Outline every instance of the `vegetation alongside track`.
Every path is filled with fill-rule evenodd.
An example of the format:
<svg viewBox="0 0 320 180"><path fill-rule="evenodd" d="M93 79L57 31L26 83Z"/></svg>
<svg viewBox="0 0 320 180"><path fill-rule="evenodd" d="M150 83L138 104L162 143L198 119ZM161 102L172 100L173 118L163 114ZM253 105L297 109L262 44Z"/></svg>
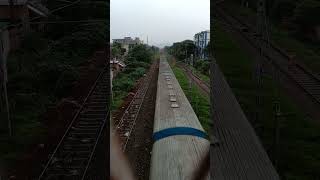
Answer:
<svg viewBox="0 0 320 180"><path fill-rule="evenodd" d="M210 102L208 97L204 95L203 94L195 84L192 84L190 90L189 80L188 78L182 69L172 64L171 65L172 69L180 85L189 101L195 112L202 126L207 133L210 131L211 123L212 125L210 118Z"/></svg>
<svg viewBox="0 0 320 180"><path fill-rule="evenodd" d="M153 60L159 57L158 52L157 54L157 49L153 47L152 48L148 47L145 45L138 45L140 46L136 46L130 50L128 54L125 58L125 62L127 65L124 71L118 74L114 80L113 81L113 102L112 106L113 110L117 109L122 104L123 100L127 95L133 87L136 81L145 74L149 67L152 61Z"/></svg>
<svg viewBox="0 0 320 180"><path fill-rule="evenodd" d="M319 153L320 145L317 140L320 136L319 131L320 127L318 123L311 120L302 112L298 108L290 98L286 96L276 83L275 84L271 77L267 75L263 77L262 100L262 110L261 119L254 125L257 125L255 129L270 157L274 160L273 153L274 127L274 101L278 98L280 99L281 109L282 113L294 112L294 116L287 117L280 120L280 144L278 145L279 155L278 153L279 160L278 171L283 179L313 179L319 177L320 159ZM240 47L220 28L219 24L216 24L214 31L215 37L214 50L217 61L226 77L226 78L237 98L248 119L252 120L253 115L256 109L255 100L255 83L252 76L253 60L251 60L247 54L244 54Z"/></svg>
<svg viewBox="0 0 320 180"><path fill-rule="evenodd" d="M319 18L316 18L320 11L316 7L307 7L307 3L308 4L316 2L315 0L304 0L300 2L292 0L284 0L279 2L272 13L273 18L271 22L271 39L278 45L289 53L296 56L296 59L304 63L308 67L316 73L318 73L320 68L320 57L319 50L320 52L319 40L310 40L309 33L305 32L301 32L301 28L293 31L288 30L281 25L281 22L276 21L284 17L288 17L288 22L297 26L303 26L304 23L308 23L313 26L320 25ZM253 9L255 5L253 1L254 6L250 8L247 8L238 4L238 2L233 2L235 3L228 2L226 6L229 11L227 12L246 20L251 24L255 24L256 18L255 19L256 13ZM320 8L320 0L316 4L317 4ZM292 9L297 8L295 11ZM316 13L313 16L312 13Z"/></svg>
<svg viewBox="0 0 320 180"><path fill-rule="evenodd" d="M105 47L105 41L108 30L105 22L84 24L76 23L58 23L46 24L46 31L24 34L20 48L9 55L8 62L8 90L10 109L10 117L13 123L13 127L14 137L8 137L6 121L5 114L1 114L0 129L0 159L4 161L6 165L11 165L29 149L31 144L45 138L48 130L44 126L43 116L49 105L53 105L63 98L70 96L71 90L75 81L79 79L80 66L89 59L95 51ZM79 3L51 14L48 20L57 21L71 21L92 19L94 18L107 19L107 13L105 10L108 4L104 1L92 1L86 0ZM63 5L63 3L53 0L49 0L47 5L48 9L54 9Z"/></svg>

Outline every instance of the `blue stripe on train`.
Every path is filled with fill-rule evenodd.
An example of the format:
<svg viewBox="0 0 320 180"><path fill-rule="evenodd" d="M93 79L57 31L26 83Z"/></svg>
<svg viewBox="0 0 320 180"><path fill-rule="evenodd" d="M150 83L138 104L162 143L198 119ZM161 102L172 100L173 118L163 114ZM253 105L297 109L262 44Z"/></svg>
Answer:
<svg viewBox="0 0 320 180"><path fill-rule="evenodd" d="M189 127L173 127L175 128L170 128L164 129L154 133L153 136L154 143L155 142L159 140L170 136L181 135L187 135L194 136L206 139L208 139L208 135L204 132L198 129L193 128Z"/></svg>

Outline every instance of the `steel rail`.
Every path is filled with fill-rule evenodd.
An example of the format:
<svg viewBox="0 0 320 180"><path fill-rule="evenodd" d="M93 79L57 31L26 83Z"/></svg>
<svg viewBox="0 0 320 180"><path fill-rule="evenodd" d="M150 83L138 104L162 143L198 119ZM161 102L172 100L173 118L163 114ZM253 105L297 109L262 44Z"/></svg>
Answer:
<svg viewBox="0 0 320 180"><path fill-rule="evenodd" d="M263 53L263 56L275 67L297 84L299 88L303 90L306 94L312 98L312 100L319 104L320 104L320 99L319 99L304 86L296 79L298 77L290 73L290 70L285 69L280 63L275 61L275 60L265 53ZM319 77L318 77L305 67L299 63L295 61L295 67L299 68L306 75L311 79L315 80L318 86L319 85L320 87L320 81ZM250 26L242 22L237 18L231 15L226 15L226 13L223 13L219 10L214 11L217 12L224 17L221 17L231 25L235 27L234 23L231 22L225 17L228 16L232 18L242 25L251 30ZM248 41L250 45L257 49L257 47L253 39L243 32L238 28L234 27L236 28L241 36ZM289 61L290 57L282 50L278 48L272 43L270 43L271 46L273 50L274 50L284 57L285 59Z"/></svg>
<svg viewBox="0 0 320 180"><path fill-rule="evenodd" d="M198 81L197 83L199 87L200 88L207 93L208 93L208 96L210 92L209 92L201 86L202 84L208 88L209 89L210 89L210 85L206 82L204 81L194 73L193 72L192 70L188 68L185 64L179 62L178 65L184 69L188 74L188 71L190 75L197 79L198 79L199 83Z"/></svg>
<svg viewBox="0 0 320 180"><path fill-rule="evenodd" d="M110 108L108 108L107 115L106 119L104 120L99 132L99 134L94 145L93 149L91 153L87 164L85 170L81 179L82 180L84 180L87 174L86 174L93 158L93 156L95 152L96 148L101 137L101 136L106 124L108 116L110 113Z"/></svg>
<svg viewBox="0 0 320 180"><path fill-rule="evenodd" d="M150 86L150 82L152 78L152 76L148 76L148 75L142 81L139 85L141 88L138 89L135 94L130 103L126 109L124 114L122 116L120 121L115 128L113 135L117 133L115 132L118 131L118 134L120 137L124 135L120 133L121 129L120 129L122 125L127 126L123 124L125 120L126 116L129 113L130 109L134 106L132 106L135 101L135 100L140 99L141 101L139 104L138 110L133 114L135 115L134 117L132 125L131 125L128 137L125 138L125 142L121 142L124 143L122 148L121 146L123 153L126 149L126 147L131 135L132 131L133 130L139 113L142 105L144 101L145 96ZM154 72L155 68L155 64L156 63L152 64L148 73L149 74L151 74ZM141 98L137 97L139 96L142 90L142 96ZM145 87L147 86L146 90L142 88L146 88Z"/></svg>
<svg viewBox="0 0 320 180"><path fill-rule="evenodd" d="M88 94L80 107L72 120L69 125L63 136L56 147L48 162L47 162L45 167L41 174L40 175L38 179L40 180L41 179L48 168L53 159L53 158L56 154L62 143L65 139L68 133L71 129L75 121L76 120L83 109L84 106L88 100L92 93L96 87L98 82L104 73L106 73L106 67L104 67L102 71L100 73L98 77L92 86Z"/></svg>
<svg viewBox="0 0 320 180"><path fill-rule="evenodd" d="M144 101L146 94L148 91L151 83L150 82L152 78L152 76L148 76L147 78L148 78L146 82L148 86L143 95L141 102L141 104L140 104L136 115L132 126L130 129L129 135L131 135L131 133L134 128L136 121L137 118L140 111L142 105ZM124 145L123 151L125 151L127 143L128 143L129 139L129 137L128 137ZM151 67L151 73L154 73L155 67Z"/></svg>

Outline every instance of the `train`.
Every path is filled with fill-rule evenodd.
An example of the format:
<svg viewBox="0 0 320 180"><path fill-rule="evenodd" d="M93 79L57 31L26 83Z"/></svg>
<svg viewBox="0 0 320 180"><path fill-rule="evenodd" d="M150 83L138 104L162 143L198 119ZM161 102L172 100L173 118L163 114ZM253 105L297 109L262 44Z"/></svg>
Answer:
<svg viewBox="0 0 320 180"><path fill-rule="evenodd" d="M157 92L155 113L153 135L153 144L151 157L150 176L150 180L177 179L192 179L193 174L200 165L201 161L205 155L209 152L210 144L208 136L201 125L192 107L179 84L167 60L165 55L162 55L159 63L159 71L157 87ZM205 179L210 179L209 172Z"/></svg>

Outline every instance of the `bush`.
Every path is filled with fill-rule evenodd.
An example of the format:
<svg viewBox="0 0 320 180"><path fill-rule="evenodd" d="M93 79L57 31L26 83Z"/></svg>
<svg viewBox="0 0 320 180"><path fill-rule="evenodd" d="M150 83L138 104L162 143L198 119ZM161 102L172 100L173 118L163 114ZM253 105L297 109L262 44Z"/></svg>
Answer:
<svg viewBox="0 0 320 180"><path fill-rule="evenodd" d="M130 50L128 54L128 58L133 59L136 61L147 63L150 63L152 58L152 53L150 49L145 45L137 45L135 46Z"/></svg>
<svg viewBox="0 0 320 180"><path fill-rule="evenodd" d="M145 72L145 68L140 67L136 69L134 69L136 70L131 73L131 77L133 77L135 79L140 78L142 75L143 77L143 75Z"/></svg>
<svg viewBox="0 0 320 180"><path fill-rule="evenodd" d="M196 60L194 67L202 73L202 74L209 75L210 63L209 61L203 60L198 60L197 62Z"/></svg>
<svg viewBox="0 0 320 180"><path fill-rule="evenodd" d="M299 26L301 31L304 31L309 30L314 27L318 25L320 25L320 1L312 0L305 0L297 4L297 6L294 12L294 17L295 21Z"/></svg>
<svg viewBox="0 0 320 180"><path fill-rule="evenodd" d="M296 5L295 1L289 0L281 0L280 2L275 5L272 11L272 16L275 21L278 21L282 19L280 18L287 17L292 17L294 13L294 8L295 10Z"/></svg>
<svg viewBox="0 0 320 180"><path fill-rule="evenodd" d="M122 76L118 78L114 81L113 82L113 91L115 92L120 91L124 91L128 92L133 86L134 84L134 80L129 77L131 76L125 75L127 76Z"/></svg>

